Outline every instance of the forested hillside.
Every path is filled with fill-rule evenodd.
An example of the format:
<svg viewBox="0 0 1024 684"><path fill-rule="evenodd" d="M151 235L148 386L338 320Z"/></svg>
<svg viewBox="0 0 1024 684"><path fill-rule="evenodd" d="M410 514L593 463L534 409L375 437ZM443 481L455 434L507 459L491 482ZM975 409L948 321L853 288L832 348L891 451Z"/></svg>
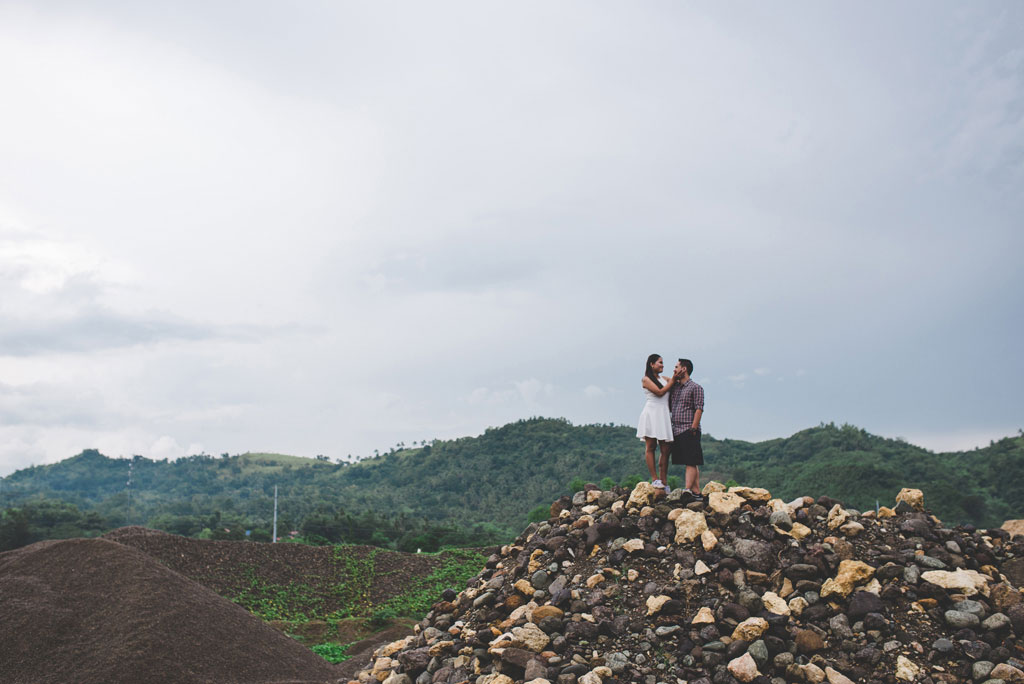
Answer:
<svg viewBox="0 0 1024 684"><path fill-rule="evenodd" d="M368 543L408 550L432 550L442 545L479 545L507 540L522 530L530 512L587 481L621 482L646 476L641 447L631 427L606 425L573 425L565 420L536 418L487 430L483 435L400 449L352 464L265 454L194 456L175 460L111 459L91 449L59 463L20 470L0 481L0 548L10 548L42 538L95 535L125 524L140 524L184 535L226 538L270 539L274 486L279 486L279 535L296 531L305 539ZM861 510L890 502L902 486L922 488L932 511L947 521L992 526L1007 518L1024 517L1024 436L1011 437L970 452L936 454L904 442L876 437L854 427L828 424L803 431L788 438L754 443L705 436L705 480L712 478L765 487L782 498L826 494Z"/></svg>

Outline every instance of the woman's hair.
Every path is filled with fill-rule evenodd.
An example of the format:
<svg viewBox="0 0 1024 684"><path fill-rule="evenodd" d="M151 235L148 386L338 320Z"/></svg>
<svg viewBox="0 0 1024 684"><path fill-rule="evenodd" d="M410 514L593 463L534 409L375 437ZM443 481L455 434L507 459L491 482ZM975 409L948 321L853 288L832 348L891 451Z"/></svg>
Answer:
<svg viewBox="0 0 1024 684"><path fill-rule="evenodd" d="M659 377L652 368L652 364L662 357L658 354L651 354L647 360L645 370L645 376L651 379L656 384L659 389L663 387Z"/></svg>

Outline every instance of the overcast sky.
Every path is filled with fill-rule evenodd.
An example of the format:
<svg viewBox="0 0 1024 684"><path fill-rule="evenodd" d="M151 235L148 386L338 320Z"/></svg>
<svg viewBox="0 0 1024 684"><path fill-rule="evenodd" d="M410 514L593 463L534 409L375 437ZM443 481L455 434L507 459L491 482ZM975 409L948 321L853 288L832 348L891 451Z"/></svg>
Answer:
<svg viewBox="0 0 1024 684"><path fill-rule="evenodd" d="M525 416L563 416L577 423L635 423L643 402L639 382L648 353L690 357L707 396L704 428L713 436L761 441L834 420L943 451L978 446L1024 428L1024 268L1024 3L788 3L568 2L10 2L0 2L0 474L96 448L111 456L268 451L333 458L362 455L405 441L471 435Z"/></svg>

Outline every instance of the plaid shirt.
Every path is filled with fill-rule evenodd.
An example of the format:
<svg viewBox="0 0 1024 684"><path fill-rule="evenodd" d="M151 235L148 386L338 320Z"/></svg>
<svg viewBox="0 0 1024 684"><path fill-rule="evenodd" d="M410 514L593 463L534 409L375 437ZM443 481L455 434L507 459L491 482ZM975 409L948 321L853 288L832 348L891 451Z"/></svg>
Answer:
<svg viewBox="0 0 1024 684"><path fill-rule="evenodd" d="M669 393L669 404L673 429L674 434L679 434L693 427L693 422L697 409L704 410L704 394L703 387L689 379L686 383L674 385Z"/></svg>

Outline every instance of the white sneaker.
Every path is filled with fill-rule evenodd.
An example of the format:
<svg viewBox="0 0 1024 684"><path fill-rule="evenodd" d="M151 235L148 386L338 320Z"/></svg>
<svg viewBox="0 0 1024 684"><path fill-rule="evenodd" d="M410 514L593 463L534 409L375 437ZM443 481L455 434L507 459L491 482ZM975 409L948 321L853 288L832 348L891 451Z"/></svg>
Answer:
<svg viewBox="0 0 1024 684"><path fill-rule="evenodd" d="M668 484L664 485L664 490L666 494L666 495L671 493L671 488Z"/></svg>
<svg viewBox="0 0 1024 684"><path fill-rule="evenodd" d="M655 479L652 483L653 487L658 488L664 488L665 485L664 485L660 479Z"/></svg>

